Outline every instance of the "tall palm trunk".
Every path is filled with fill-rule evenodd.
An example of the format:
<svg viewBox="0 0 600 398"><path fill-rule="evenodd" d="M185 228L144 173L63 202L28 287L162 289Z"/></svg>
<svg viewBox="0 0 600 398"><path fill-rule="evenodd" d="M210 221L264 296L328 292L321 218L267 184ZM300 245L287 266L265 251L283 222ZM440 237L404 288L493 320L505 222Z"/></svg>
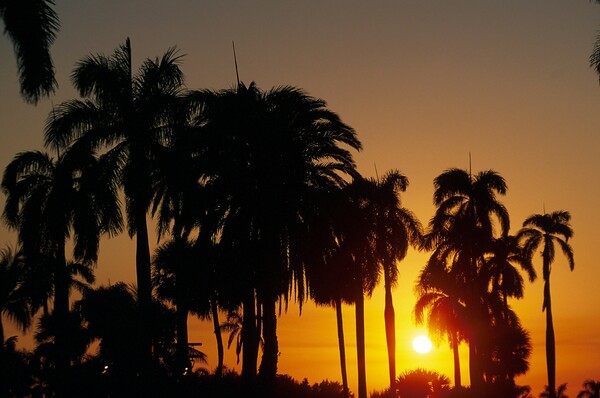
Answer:
<svg viewBox="0 0 600 398"><path fill-rule="evenodd" d="M391 290L391 284L387 271L385 274L385 304L384 313L388 359L390 389L393 391L396 375L396 347L395 324L395 314Z"/></svg>
<svg viewBox="0 0 600 398"><path fill-rule="evenodd" d="M262 377L268 380L274 380L277 372L277 365L279 350L278 351L277 326L276 295L270 295L263 300L263 325L264 347L259 373Z"/></svg>
<svg viewBox="0 0 600 398"><path fill-rule="evenodd" d="M69 397L69 360L67 352L68 342L68 334L65 329L68 324L67 318L69 311L69 290L68 273L65 254L65 245L64 241L57 243L57 256L55 260L55 274L54 311L55 322L57 326L55 339L56 353L56 397Z"/></svg>
<svg viewBox="0 0 600 398"><path fill-rule="evenodd" d="M367 398L366 373L365 339L364 303L364 297L362 293L362 289L360 289L360 293L357 294L355 306L356 328L357 357L358 377L358 398Z"/></svg>
<svg viewBox="0 0 600 398"><path fill-rule="evenodd" d="M350 396L349 392L346 362L345 342L343 326L342 307L341 299L339 297L335 299L335 306L337 326L338 337L338 341L340 357L340 362L342 379L343 393L345 398L347 398Z"/></svg>
<svg viewBox="0 0 600 398"><path fill-rule="evenodd" d="M216 377L221 377L223 372L224 360L224 349L223 342L219 320L218 313L218 304L215 299L211 299L210 305L211 307L212 316L214 331L216 339L218 358L218 364L215 373Z"/></svg>
<svg viewBox="0 0 600 398"><path fill-rule="evenodd" d="M461 387L461 375L460 368L459 347L459 343L458 338L456 332L451 332L451 343L453 351L454 369L454 381L455 387Z"/></svg>
<svg viewBox="0 0 600 398"><path fill-rule="evenodd" d="M140 311L141 333L139 337L141 342L140 346L142 351L140 354L141 361L142 385L146 383L144 379L147 378L149 383L150 379L150 371L152 363L153 345L151 330L152 326L152 317L153 315L151 306L152 302L151 268L150 255L146 217L146 210L141 201L138 201L136 210L136 274L138 289L138 303Z"/></svg>
<svg viewBox="0 0 600 398"><path fill-rule="evenodd" d="M242 339L243 343L242 368L242 378L247 381L251 380L257 375L258 341L256 311L256 303L253 290L251 290L244 299L243 304L243 310Z"/></svg>
<svg viewBox="0 0 600 398"><path fill-rule="evenodd" d="M550 289L550 283L549 278L545 280L544 289L544 297L546 316L546 358L548 377L548 384L549 398L556 398L556 379L555 338L552 315Z"/></svg>

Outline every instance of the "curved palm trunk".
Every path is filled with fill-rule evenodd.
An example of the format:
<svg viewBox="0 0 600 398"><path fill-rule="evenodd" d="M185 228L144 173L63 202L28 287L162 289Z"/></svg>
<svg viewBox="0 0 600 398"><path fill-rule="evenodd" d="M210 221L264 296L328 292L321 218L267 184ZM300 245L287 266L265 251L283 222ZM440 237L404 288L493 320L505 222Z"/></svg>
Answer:
<svg viewBox="0 0 600 398"><path fill-rule="evenodd" d="M388 357L390 388L393 391L396 375L396 357L395 320L395 314L391 290L391 285L388 280L387 274L386 272L385 291L385 303L384 314L386 333L386 337Z"/></svg>
<svg viewBox="0 0 600 398"><path fill-rule="evenodd" d="M217 347L218 359L218 364L215 373L216 377L221 377L223 372L224 356L224 349L220 326L219 324L218 309L217 300L212 299L210 304L211 308L213 324Z"/></svg>
<svg viewBox="0 0 600 398"><path fill-rule="evenodd" d="M277 373L278 349L278 342L276 330L277 328L277 324L276 297L267 297L263 302L263 325L264 349L259 372L260 376L268 380L274 380Z"/></svg>
<svg viewBox="0 0 600 398"><path fill-rule="evenodd" d="M257 370L258 346L257 322L256 315L255 298L252 290L245 298L242 304L243 306L243 317L242 332L241 330L243 344L242 351L242 378L247 381L251 380L256 376Z"/></svg>
<svg viewBox="0 0 600 398"><path fill-rule="evenodd" d="M544 299L546 315L546 358L548 377L548 384L549 398L556 398L556 379L555 338L552 315L550 291L550 283L549 278L545 280L544 289Z"/></svg>
<svg viewBox="0 0 600 398"><path fill-rule="evenodd" d="M343 326L342 307L341 299L336 297L335 302L335 306L337 326L338 336L338 341L340 356L340 362L342 379L343 393L345 398L347 398L350 396L349 392L346 362L345 342Z"/></svg>
<svg viewBox="0 0 600 398"><path fill-rule="evenodd" d="M456 332L451 332L451 343L453 351L454 369L454 375L455 387L461 387L461 376L460 367L459 348L459 344Z"/></svg>
<svg viewBox="0 0 600 398"><path fill-rule="evenodd" d="M357 296L355 305L356 327L357 356L358 378L358 398L367 398L366 373L365 339L364 320L364 297L362 291Z"/></svg>
<svg viewBox="0 0 600 398"><path fill-rule="evenodd" d="M68 323L67 319L69 311L69 291L68 272L66 264L65 249L64 241L58 244L55 268L54 316L57 327L55 339L56 353L56 397L69 397L69 360L67 352L68 342L68 333L65 329Z"/></svg>

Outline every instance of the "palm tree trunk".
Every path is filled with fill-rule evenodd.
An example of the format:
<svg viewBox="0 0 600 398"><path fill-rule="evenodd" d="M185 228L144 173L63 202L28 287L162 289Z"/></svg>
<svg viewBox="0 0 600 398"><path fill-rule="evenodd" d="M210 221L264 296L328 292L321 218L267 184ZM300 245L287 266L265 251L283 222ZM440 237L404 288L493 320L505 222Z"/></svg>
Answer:
<svg viewBox="0 0 600 398"><path fill-rule="evenodd" d="M544 289L544 297L546 316L546 357L548 377L548 384L549 398L556 398L556 379L555 338L552 315L550 289L550 283L549 278L545 280Z"/></svg>
<svg viewBox="0 0 600 398"><path fill-rule="evenodd" d="M260 376L268 380L274 380L277 373L278 352L277 325L277 318L276 303L277 299L275 295L270 295L263 300L263 325L264 349L259 372Z"/></svg>
<svg viewBox="0 0 600 398"><path fill-rule="evenodd" d="M366 373L365 339L364 306L364 298L361 288L360 294L357 294L355 306L356 328L357 357L358 377L358 398L367 398Z"/></svg>
<svg viewBox="0 0 600 398"><path fill-rule="evenodd" d="M242 360L242 378L247 381L251 380L256 376L257 370L258 344L258 338L256 324L256 319L255 298L252 289L251 293L247 294L243 302L243 317L242 332L241 330L243 344L242 351L243 351Z"/></svg>
<svg viewBox="0 0 600 398"><path fill-rule="evenodd" d="M152 323L151 321L152 313L151 309L152 295L151 272L150 252L148 238L148 233L145 208L138 200L136 211L136 273L138 292L138 303L140 308L142 328L141 345L143 350L142 354L142 366L146 367L150 365L152 353L152 337L150 333Z"/></svg>
<svg viewBox="0 0 600 398"><path fill-rule="evenodd" d="M337 326L338 336L338 341L340 356L340 361L342 380L344 398L348 398L350 396L349 393L348 381L346 363L346 357L344 335L343 324L342 309L342 305L341 300L339 297L335 299L335 306Z"/></svg>
<svg viewBox="0 0 600 398"><path fill-rule="evenodd" d="M396 349L395 330L395 313L394 309L390 282L385 282L385 305L384 312L388 358L390 389L393 391L396 375L396 357L395 353Z"/></svg>
<svg viewBox="0 0 600 398"><path fill-rule="evenodd" d="M455 387L461 387L461 376L460 367L459 348L459 344L457 334L456 332L451 332L451 343L453 351L454 367L454 375Z"/></svg>
<svg viewBox="0 0 600 398"><path fill-rule="evenodd" d="M214 331L216 339L217 346L218 360L218 364L215 373L216 377L221 377L223 372L224 356L224 349L220 326L219 324L218 309L217 301L214 299L212 299L210 304L211 306L212 316Z"/></svg>

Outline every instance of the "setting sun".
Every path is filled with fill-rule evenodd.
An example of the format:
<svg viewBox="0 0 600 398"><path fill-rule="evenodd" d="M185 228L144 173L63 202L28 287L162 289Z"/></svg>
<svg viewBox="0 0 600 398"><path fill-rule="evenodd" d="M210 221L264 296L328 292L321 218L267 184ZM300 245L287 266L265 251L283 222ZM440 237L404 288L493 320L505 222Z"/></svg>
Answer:
<svg viewBox="0 0 600 398"><path fill-rule="evenodd" d="M425 354L431 351L432 347L432 343L430 339L426 336L425 335L422 335L418 336L414 339L412 344L413 348L417 353L421 354Z"/></svg>

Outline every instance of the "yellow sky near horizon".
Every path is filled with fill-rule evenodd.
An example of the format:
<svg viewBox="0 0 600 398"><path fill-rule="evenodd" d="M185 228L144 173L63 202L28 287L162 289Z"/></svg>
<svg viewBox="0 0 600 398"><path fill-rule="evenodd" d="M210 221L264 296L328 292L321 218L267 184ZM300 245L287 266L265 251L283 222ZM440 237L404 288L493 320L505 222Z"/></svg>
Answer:
<svg viewBox="0 0 600 398"><path fill-rule="evenodd" d="M557 383L569 382L569 395L575 395L586 378L600 379L600 308L594 298L600 273L595 247L598 243L600 180L600 86L587 61L600 25L600 7L585 0L472 0L376 1L260 1L249 3L231 0L212 2L140 0L98 2L65 0L56 5L62 26L52 50L60 87L55 96L35 107L23 103L18 94L15 62L11 44L5 36L0 41L0 167L4 168L17 152L42 148L44 120L54 104L77 97L68 79L76 61L90 53L110 53L129 36L132 41L134 63L160 55L173 44L186 54L182 66L189 88L229 88L236 80L230 41L235 40L240 77L245 82L255 81L261 89L290 84L327 101L330 108L356 130L365 150L355 156L359 170L366 177L397 168L409 178L411 184L401 200L425 225L433 214L433 178L449 167L468 168L470 152L474 172L493 168L507 180L509 191L502 199L511 216L511 232L515 232L529 214L562 209L571 211L576 268L571 274L559 254L552 273L552 292L557 342ZM324 378L340 380L334 311L306 304L301 317L294 303L279 321L280 372L315 383ZM400 281L394 292L397 321L398 372L422 366L452 376L452 355L444 341L428 355L416 355L408 344L418 329L412 321L414 281L427 256L412 251L400 267ZM536 396L545 384L544 324L541 281L526 284L525 299L512 303L534 340L530 372L517 381L531 385ZM369 391L384 388L388 378L383 323L383 292L379 288L367 304L367 379ZM97 272L98 284L134 280L134 245L125 235L103 240ZM350 386L356 392L353 307L344 307ZM210 323L191 322L190 340L202 340L212 369L217 363ZM14 235L0 226L0 245L15 244ZM466 350L462 349L463 382L468 383ZM229 349L226 364L233 368L236 359Z"/></svg>

